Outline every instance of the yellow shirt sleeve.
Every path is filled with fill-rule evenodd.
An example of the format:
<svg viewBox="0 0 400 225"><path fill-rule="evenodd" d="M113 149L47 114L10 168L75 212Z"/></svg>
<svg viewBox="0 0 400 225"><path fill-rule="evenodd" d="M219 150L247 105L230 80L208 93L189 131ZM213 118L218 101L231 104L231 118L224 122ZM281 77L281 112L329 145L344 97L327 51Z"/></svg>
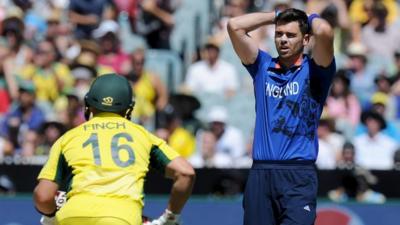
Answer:
<svg viewBox="0 0 400 225"><path fill-rule="evenodd" d="M180 156L177 152L173 149L163 140L150 133L149 134L149 139L150 139L152 143L152 147L150 151L150 167L151 167L159 171L164 174L165 170L165 168L168 164L170 162L174 159Z"/></svg>
<svg viewBox="0 0 400 225"><path fill-rule="evenodd" d="M61 142L61 138L56 141L56 142L51 148L48 160L42 169L38 177L38 179L44 179L53 181L62 186L62 182L65 177L66 173L65 175L67 164L66 161L62 153Z"/></svg>

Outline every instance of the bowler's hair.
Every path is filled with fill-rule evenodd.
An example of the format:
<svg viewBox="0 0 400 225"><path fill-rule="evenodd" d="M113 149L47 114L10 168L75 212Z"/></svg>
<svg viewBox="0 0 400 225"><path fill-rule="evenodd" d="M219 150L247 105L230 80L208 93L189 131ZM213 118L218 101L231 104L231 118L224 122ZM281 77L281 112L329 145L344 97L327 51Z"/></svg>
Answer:
<svg viewBox="0 0 400 225"><path fill-rule="evenodd" d="M310 28L308 22L308 17L306 13L304 11L293 8L290 8L286 10L278 14L278 15L275 19L275 25L280 24L286 24L292 22L298 22L301 31L303 35L308 33L310 32Z"/></svg>

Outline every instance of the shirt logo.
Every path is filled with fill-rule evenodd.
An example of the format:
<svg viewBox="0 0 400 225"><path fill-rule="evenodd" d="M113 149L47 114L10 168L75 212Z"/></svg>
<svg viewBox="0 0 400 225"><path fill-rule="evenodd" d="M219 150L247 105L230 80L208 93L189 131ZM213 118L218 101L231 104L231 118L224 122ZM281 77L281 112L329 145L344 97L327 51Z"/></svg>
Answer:
<svg viewBox="0 0 400 225"><path fill-rule="evenodd" d="M309 205L306 205L306 207L305 205L303 209L310 212L311 211Z"/></svg>
<svg viewBox="0 0 400 225"><path fill-rule="evenodd" d="M299 94L299 88L300 90L299 83L295 81L296 82L291 82L283 86L277 86L273 84L266 82L266 86L265 91L267 96L275 98L281 98L287 96L295 95Z"/></svg>
<svg viewBox="0 0 400 225"><path fill-rule="evenodd" d="M102 99L102 103L100 104L108 106L112 106L113 100L113 98L111 97L106 97Z"/></svg>

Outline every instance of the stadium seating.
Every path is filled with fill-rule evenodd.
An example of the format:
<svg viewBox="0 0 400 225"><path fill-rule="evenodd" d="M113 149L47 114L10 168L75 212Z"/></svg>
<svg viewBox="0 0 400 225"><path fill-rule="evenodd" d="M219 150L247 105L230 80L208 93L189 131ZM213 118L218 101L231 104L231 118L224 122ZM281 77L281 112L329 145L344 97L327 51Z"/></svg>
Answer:
<svg viewBox="0 0 400 225"><path fill-rule="evenodd" d="M183 80L183 73L182 62L177 52L166 50L154 49L150 49L146 51L146 62L145 67L149 70L153 72L157 73L167 86L170 92L176 92Z"/></svg>

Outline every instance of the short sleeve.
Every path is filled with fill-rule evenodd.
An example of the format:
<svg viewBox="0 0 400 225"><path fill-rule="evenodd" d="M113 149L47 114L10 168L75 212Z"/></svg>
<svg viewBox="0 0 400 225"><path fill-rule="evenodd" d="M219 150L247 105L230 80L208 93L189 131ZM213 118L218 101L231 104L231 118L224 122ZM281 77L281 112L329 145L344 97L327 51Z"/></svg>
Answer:
<svg viewBox="0 0 400 225"><path fill-rule="evenodd" d="M38 177L38 179L44 179L56 182L57 184L61 185L66 175L66 171L67 163L63 155L62 154L61 143L61 139L58 139L55 144L51 148L48 160L42 169Z"/></svg>
<svg viewBox="0 0 400 225"><path fill-rule="evenodd" d="M336 65L334 57L330 65L326 67L320 66L315 63L313 59L310 59L310 69L311 87L313 96L321 103L324 103L327 97L331 83L336 72Z"/></svg>
<svg viewBox="0 0 400 225"><path fill-rule="evenodd" d="M152 134L149 134L152 143L152 147L150 151L150 166L164 174L165 170L165 168L168 164L170 162L174 159L180 156L177 152L173 149L163 140L157 137Z"/></svg>
<svg viewBox="0 0 400 225"><path fill-rule="evenodd" d="M272 58L268 53L261 50L259 50L257 57L254 63L249 65L243 64L252 77L254 79L264 64L270 62Z"/></svg>

